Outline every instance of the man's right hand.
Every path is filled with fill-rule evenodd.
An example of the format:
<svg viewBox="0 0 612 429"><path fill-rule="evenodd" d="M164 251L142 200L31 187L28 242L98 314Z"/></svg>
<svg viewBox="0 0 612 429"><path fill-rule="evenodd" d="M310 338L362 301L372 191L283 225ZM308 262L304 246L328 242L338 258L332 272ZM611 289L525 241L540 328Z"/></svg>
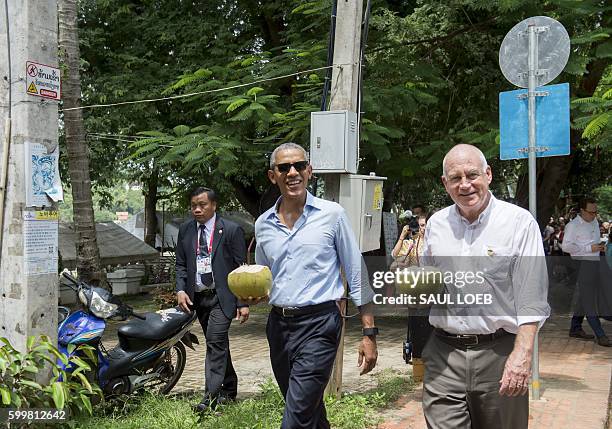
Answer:
<svg viewBox="0 0 612 429"><path fill-rule="evenodd" d="M602 244L595 244L591 245L591 251L594 252L601 252L605 251L604 245Z"/></svg>
<svg viewBox="0 0 612 429"><path fill-rule="evenodd" d="M179 306L185 313L190 314L191 312L189 306L192 306L193 304L189 297L187 293L183 291L179 291L177 294L177 301Z"/></svg>

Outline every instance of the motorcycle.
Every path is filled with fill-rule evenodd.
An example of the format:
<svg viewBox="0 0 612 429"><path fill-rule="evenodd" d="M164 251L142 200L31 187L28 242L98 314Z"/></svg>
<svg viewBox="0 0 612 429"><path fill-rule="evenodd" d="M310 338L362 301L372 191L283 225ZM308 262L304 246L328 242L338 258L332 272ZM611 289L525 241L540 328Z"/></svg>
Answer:
<svg viewBox="0 0 612 429"><path fill-rule="evenodd" d="M186 346L194 350L193 344L199 344L197 337L189 331L197 317L194 310L189 314L185 313L178 307L140 314L134 312L133 308L123 303L108 290L79 281L64 271L63 276L70 281L69 287L75 291L84 309L67 314L65 308L59 308L60 324L58 328L59 351L67 357L76 354L82 358L78 345L86 344L91 346L97 351L97 362L94 371L94 379L107 397L122 394L130 394L141 389L154 390L162 394L169 393L181 377L186 363ZM126 320L132 318L120 326L117 333L118 344L110 350L106 350L101 340L106 326L106 320ZM57 364L67 371L75 369L63 365L60 360ZM78 346L73 347L67 348L71 344Z"/></svg>

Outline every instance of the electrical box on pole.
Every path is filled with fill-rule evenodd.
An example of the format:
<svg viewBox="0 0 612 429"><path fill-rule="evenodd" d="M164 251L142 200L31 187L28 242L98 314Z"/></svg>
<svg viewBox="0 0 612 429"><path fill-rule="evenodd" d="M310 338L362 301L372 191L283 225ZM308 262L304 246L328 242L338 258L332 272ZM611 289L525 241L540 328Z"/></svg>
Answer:
<svg viewBox="0 0 612 429"><path fill-rule="evenodd" d="M356 113L346 110L311 112L310 155L310 160L314 173L357 173L358 133L358 119Z"/></svg>
<svg viewBox="0 0 612 429"><path fill-rule="evenodd" d="M375 176L373 173L369 176L363 175L342 175L340 179L340 187L339 202L346 211L353 230L355 233L361 252L366 252L380 248L380 238L382 218L383 192L382 194L383 182L386 178Z"/></svg>

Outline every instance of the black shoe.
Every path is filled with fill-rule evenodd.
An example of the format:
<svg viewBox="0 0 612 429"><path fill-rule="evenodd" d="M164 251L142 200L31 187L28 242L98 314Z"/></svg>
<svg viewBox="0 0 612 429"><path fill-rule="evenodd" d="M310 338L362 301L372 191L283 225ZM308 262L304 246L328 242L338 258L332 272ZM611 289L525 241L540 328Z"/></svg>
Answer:
<svg viewBox="0 0 612 429"><path fill-rule="evenodd" d="M602 336L597 338L597 341L598 345L605 347L612 347L612 344L606 335L604 335Z"/></svg>
<svg viewBox="0 0 612 429"><path fill-rule="evenodd" d="M203 398L201 402L193 407L194 412L203 414L206 413L214 412L216 410L218 403L217 399L211 399L211 398L207 396Z"/></svg>
<svg viewBox="0 0 612 429"><path fill-rule="evenodd" d="M588 334L582 329L575 331L570 331L569 336L573 338L575 338L587 340L591 340L595 338L595 336L590 334Z"/></svg>
<svg viewBox="0 0 612 429"><path fill-rule="evenodd" d="M234 395L225 394L221 393L217 399L217 405L226 405L232 403L236 401L236 399Z"/></svg>

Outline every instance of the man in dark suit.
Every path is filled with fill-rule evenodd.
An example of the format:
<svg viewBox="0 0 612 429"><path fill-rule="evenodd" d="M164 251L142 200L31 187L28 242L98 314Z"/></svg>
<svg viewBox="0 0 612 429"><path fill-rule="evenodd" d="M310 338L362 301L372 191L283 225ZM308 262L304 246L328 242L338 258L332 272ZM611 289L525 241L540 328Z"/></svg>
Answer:
<svg viewBox="0 0 612 429"><path fill-rule="evenodd" d="M191 212L194 218L182 224L179 230L176 252L176 288L178 305L187 313L195 308L206 339L205 382L205 394L201 403L196 406L197 410L204 411L215 408L217 404L234 400L237 393L237 377L231 361L228 332L233 316L243 324L249 317L249 306L239 303L228 287L227 278L229 273L245 262L246 249L243 229L233 222L216 215L217 197L213 190L199 186L190 195Z"/></svg>

